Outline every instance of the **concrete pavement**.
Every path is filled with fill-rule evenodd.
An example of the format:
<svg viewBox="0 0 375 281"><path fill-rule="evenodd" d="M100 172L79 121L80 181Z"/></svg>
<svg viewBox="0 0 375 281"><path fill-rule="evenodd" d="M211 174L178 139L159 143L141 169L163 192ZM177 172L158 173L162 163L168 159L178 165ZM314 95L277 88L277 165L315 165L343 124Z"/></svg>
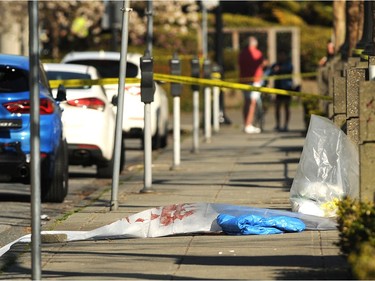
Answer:
<svg viewBox="0 0 375 281"><path fill-rule="evenodd" d="M202 235L183 235L157 238L135 239L116 239L55 243L47 243L42 245L42 279L65 280L125 280L132 279L155 280L280 280L312 280L341 280L350 278L348 267L335 244L338 240L338 230L330 231L304 231L299 233L253 236L232 236L212 234ZM181 148L181 165L175 169L171 169L173 161L173 146L171 142L167 149L154 155L153 164L153 193L139 193L143 188L143 172L141 167L132 166L121 177L119 192L119 210L109 212L110 193L110 185L92 196L93 201L87 206L80 209L60 221L47 224L43 229L48 230L91 230L146 209L179 203L194 202L221 203L275 209L290 210L289 191L298 163L304 142L302 109L298 106L293 108L290 131L281 133L274 132L273 109L267 113L264 132L256 135L247 135L242 132L241 110L228 110L227 114L232 121L232 125L221 126L220 131L213 134L210 142L204 142L202 132L199 153L191 153L192 145L191 134L183 134ZM31 279L31 249L24 244L17 244L3 258L10 262L4 272L0 275L0 279ZM182 119L182 128L187 132L191 127L190 115Z"/></svg>

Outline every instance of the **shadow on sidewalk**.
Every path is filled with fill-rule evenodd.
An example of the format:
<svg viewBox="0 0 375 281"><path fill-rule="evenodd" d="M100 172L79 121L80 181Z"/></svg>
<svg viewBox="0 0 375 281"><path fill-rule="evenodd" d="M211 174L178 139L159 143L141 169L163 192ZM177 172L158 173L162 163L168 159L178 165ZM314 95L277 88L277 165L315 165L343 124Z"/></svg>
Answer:
<svg viewBox="0 0 375 281"><path fill-rule="evenodd" d="M133 253L121 253L114 251L59 251L59 260L70 259L80 260L79 256L82 256L83 266L81 271L68 270L58 271L44 270L42 273L44 278L70 278L74 279L91 278L95 279L104 278L109 280L117 278L128 279L132 278L146 280L197 280L195 276L177 276L169 274L155 274L147 273L147 265L144 272L134 273L132 268L127 269L127 265L126 260L141 260L145 261L150 260L159 261L165 259L170 260L174 260L174 264L179 267L203 266L210 270L210 266L216 270L220 267L234 267L232 271L236 271L236 267L254 267L256 273L256 267L274 267L274 276L273 280L352 280L348 267L345 267L345 259L339 256L324 256L324 260L321 256L302 255L254 256L213 256L205 255L201 256L189 255L161 254ZM91 272L85 272L84 264L84 260L93 260L100 257L104 262L112 260L117 264L123 260L123 266L120 273L110 271L106 272L100 271L96 272L91 268L87 270ZM15 259L14 264L8 274L14 273L27 275L31 273L29 268L20 267ZM254 276L238 276L238 280L242 279L249 280L262 280L254 274ZM44 250L44 254L49 255L56 254L53 251ZM203 279L199 277L199 280L212 280L212 278ZM322 269L316 269L316 265L320 265ZM227 279L215 278L215 280L225 280ZM239 272L243 273L243 269L239 269ZM22 245L21 253L24 250Z"/></svg>

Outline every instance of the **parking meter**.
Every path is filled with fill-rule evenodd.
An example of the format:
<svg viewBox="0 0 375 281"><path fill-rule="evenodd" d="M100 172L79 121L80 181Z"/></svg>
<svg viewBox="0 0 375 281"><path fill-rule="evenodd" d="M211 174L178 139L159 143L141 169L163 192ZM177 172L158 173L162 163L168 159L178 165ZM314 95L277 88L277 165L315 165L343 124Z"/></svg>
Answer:
<svg viewBox="0 0 375 281"><path fill-rule="evenodd" d="M153 75L153 58L147 53L147 54L140 58L141 76L141 101L145 103L149 103L153 102L154 98L155 84L154 86Z"/></svg>
<svg viewBox="0 0 375 281"><path fill-rule="evenodd" d="M204 78L209 79L211 78L211 72L212 72L211 68L211 64L210 60L204 60L203 67L203 74Z"/></svg>
<svg viewBox="0 0 375 281"><path fill-rule="evenodd" d="M212 72L211 77L214 79L221 79L221 67L219 65L215 64L214 64L212 68Z"/></svg>
<svg viewBox="0 0 375 281"><path fill-rule="evenodd" d="M191 76L195 78L199 78L200 76L200 68L199 59L197 58L193 58L191 61ZM198 91L199 89L199 85L195 84L194 83L191 87L193 91Z"/></svg>
<svg viewBox="0 0 375 281"><path fill-rule="evenodd" d="M181 75L181 66L180 61L178 58L177 54L175 53L173 57L170 61L170 70L172 75ZM171 83L171 93L173 97L179 96L181 95L182 85L178 83Z"/></svg>

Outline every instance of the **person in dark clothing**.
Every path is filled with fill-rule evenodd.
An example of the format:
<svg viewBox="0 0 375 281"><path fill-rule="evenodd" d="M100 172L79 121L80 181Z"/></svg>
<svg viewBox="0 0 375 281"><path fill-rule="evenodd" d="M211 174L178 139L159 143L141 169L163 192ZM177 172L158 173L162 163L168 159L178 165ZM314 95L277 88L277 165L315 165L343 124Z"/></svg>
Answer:
<svg viewBox="0 0 375 281"><path fill-rule="evenodd" d="M290 110L291 96L287 95L283 95L277 94L275 101L275 119L276 123L275 130L280 131L287 131L290 118ZM277 62L271 66L271 71L270 75L281 75L292 74L293 70L293 66L290 60L286 51L283 50L279 53ZM289 90L293 90L293 81L291 76L289 77L280 79L276 79L274 84L275 88L280 89ZM281 128L281 110L282 106L284 109L284 113L285 113L283 126Z"/></svg>

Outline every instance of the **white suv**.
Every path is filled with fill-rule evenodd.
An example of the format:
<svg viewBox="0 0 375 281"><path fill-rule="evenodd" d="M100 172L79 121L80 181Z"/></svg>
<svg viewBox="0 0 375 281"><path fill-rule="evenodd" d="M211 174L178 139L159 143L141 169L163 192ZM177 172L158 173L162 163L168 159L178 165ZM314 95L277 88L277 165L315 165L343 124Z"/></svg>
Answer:
<svg viewBox="0 0 375 281"><path fill-rule="evenodd" d="M125 83L123 126L122 130L125 137L132 138L140 138L143 142L144 116L144 104L141 100L141 96L140 83ZM92 51L86 52L71 52L64 57L61 62L67 64L82 64L94 66L99 72L102 78L119 78L120 52ZM169 115L168 102L165 90L155 81L155 87L154 100L151 104L151 122L152 144L152 149L164 148L167 144ZM127 57L126 78L141 78L140 59L142 55L135 53L128 53ZM109 84L104 86L110 99L118 94L118 84Z"/></svg>

